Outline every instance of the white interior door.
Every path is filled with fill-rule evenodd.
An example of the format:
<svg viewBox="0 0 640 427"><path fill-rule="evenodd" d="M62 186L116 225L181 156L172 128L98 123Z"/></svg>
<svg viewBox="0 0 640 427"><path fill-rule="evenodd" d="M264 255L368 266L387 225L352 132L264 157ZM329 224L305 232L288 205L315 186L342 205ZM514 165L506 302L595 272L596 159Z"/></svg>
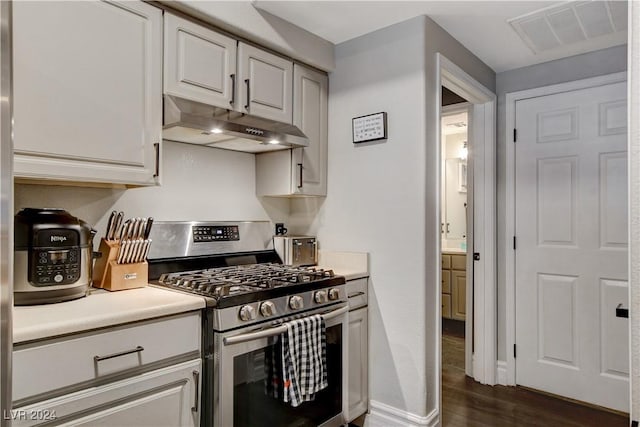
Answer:
<svg viewBox="0 0 640 427"><path fill-rule="evenodd" d="M516 237L516 380L518 384L625 412L629 410L629 364L628 319L616 317L616 305L628 307L627 248L627 117L626 84L623 82L516 101Z"/></svg>

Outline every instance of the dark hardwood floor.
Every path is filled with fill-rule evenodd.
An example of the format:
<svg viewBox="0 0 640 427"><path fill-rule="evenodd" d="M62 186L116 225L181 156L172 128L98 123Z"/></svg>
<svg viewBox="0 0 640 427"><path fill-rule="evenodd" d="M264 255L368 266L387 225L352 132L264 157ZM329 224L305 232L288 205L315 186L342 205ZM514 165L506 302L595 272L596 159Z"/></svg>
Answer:
<svg viewBox="0 0 640 427"><path fill-rule="evenodd" d="M486 427L535 426L555 427L570 426L625 427L629 425L628 418L620 415L567 401L519 387L491 386L482 385L465 376L464 371L464 338L457 329L451 330L451 325L443 328L442 414L442 427Z"/></svg>

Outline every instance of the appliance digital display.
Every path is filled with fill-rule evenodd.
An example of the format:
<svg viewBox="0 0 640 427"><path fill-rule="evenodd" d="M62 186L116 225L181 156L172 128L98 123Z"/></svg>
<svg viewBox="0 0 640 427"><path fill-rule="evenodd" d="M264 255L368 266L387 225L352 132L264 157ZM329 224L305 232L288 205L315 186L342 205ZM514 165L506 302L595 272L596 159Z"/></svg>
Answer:
<svg viewBox="0 0 640 427"><path fill-rule="evenodd" d="M235 241L239 240L239 231L238 226L232 225L233 226L205 225L194 226L192 230L193 234L193 242L231 241Z"/></svg>
<svg viewBox="0 0 640 427"><path fill-rule="evenodd" d="M54 263L67 261L68 257L68 251L50 251L49 254L50 260Z"/></svg>

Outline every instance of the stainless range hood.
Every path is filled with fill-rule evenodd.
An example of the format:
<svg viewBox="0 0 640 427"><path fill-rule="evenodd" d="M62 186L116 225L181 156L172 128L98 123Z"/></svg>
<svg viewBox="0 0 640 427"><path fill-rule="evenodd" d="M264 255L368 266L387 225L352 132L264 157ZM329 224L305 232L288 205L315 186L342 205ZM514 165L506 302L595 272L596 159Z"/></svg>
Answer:
<svg viewBox="0 0 640 427"><path fill-rule="evenodd" d="M308 139L301 130L290 124L277 122L222 108L216 107L169 95L164 95L164 115L163 138L167 140L253 153L303 147L307 147L309 143Z"/></svg>

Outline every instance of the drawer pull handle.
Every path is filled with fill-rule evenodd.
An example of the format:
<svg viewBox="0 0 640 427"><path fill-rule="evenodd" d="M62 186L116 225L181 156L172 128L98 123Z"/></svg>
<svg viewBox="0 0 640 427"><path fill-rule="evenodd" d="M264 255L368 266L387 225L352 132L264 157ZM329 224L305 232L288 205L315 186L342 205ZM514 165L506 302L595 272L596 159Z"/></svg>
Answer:
<svg viewBox="0 0 640 427"><path fill-rule="evenodd" d="M198 412L199 408L199 391L200 375L199 371L195 370L191 373L193 373L195 386L195 400L194 405L191 409L192 412Z"/></svg>
<svg viewBox="0 0 640 427"><path fill-rule="evenodd" d="M134 349L128 350L116 353L111 354L106 356L94 356L94 361L97 362L122 356L134 353L138 353L143 351L145 349L141 346L138 346Z"/></svg>
<svg viewBox="0 0 640 427"><path fill-rule="evenodd" d="M349 294L348 293L348 298L352 298L360 296L365 295L365 292L363 292L359 291L361 292L357 292Z"/></svg>

